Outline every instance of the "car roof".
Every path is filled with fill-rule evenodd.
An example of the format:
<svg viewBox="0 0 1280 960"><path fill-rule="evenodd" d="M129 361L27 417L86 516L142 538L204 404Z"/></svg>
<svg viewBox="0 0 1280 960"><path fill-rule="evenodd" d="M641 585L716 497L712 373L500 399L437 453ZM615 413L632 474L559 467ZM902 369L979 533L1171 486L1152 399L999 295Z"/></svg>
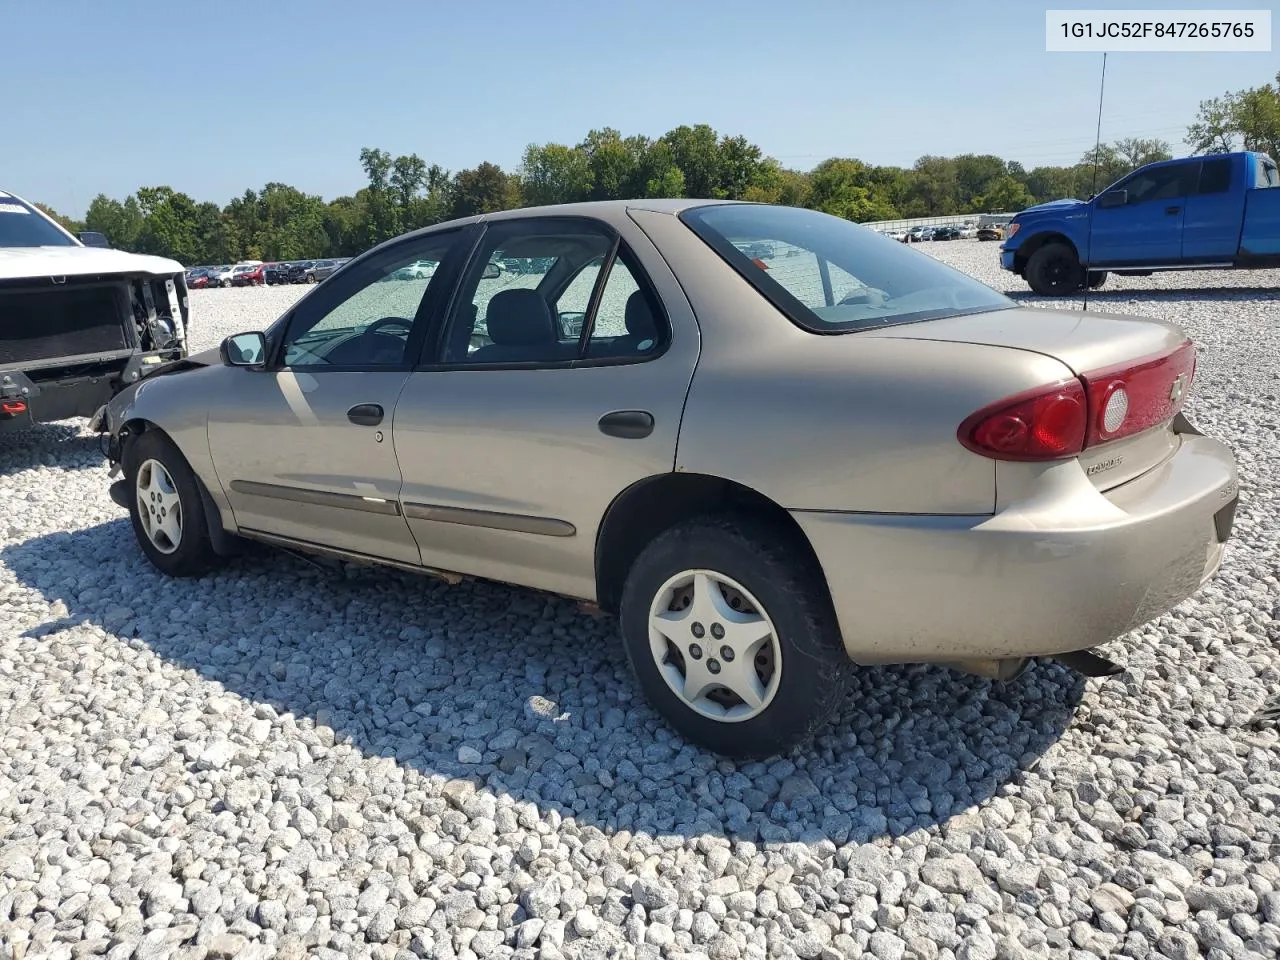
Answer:
<svg viewBox="0 0 1280 960"><path fill-rule="evenodd" d="M613 221L625 216L629 210L640 210L674 215L695 207L736 203L741 201L690 198L668 199L630 199L587 201L517 208L465 217L434 224L402 236L416 236L481 222L495 222L545 216L578 216Z"/></svg>

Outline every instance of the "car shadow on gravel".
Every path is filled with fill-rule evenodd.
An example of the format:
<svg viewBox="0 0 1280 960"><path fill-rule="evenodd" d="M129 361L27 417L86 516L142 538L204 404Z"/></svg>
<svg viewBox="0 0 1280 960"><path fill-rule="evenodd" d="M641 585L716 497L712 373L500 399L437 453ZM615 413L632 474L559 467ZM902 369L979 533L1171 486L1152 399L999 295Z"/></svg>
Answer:
<svg viewBox="0 0 1280 960"><path fill-rule="evenodd" d="M0 434L0 477L12 475L24 470L39 466L44 466L72 470L87 469L105 464L101 437L84 433L82 429L83 421L37 424L31 428Z"/></svg>
<svg viewBox="0 0 1280 960"><path fill-rule="evenodd" d="M167 580L144 562L125 518L72 533L47 534L0 550L0 564L25 587L39 592L52 607L44 622L20 624L25 643L56 643L61 631L102 628L102 654L120 670L153 670L124 647L149 650L164 661L213 682L249 701L232 726L245 763L264 771L299 755L285 737L334 748L319 752L317 776L347 778L354 764L384 756L427 777L470 780L477 788L613 833L620 831L726 836L757 841L865 841L940 824L989 797L1037 761L1069 725L1084 688L1082 677L1053 662L1035 663L1018 679L1001 684L924 666L863 669L840 715L809 744L768 762L728 762L682 741L645 704L631 677L612 618L588 616L572 602L519 589L469 580L458 585L377 568L329 571L287 555L260 550L200 580ZM216 688L193 688L180 680L169 713L206 710ZM272 732L260 743L249 734L254 716L272 719Z"/></svg>

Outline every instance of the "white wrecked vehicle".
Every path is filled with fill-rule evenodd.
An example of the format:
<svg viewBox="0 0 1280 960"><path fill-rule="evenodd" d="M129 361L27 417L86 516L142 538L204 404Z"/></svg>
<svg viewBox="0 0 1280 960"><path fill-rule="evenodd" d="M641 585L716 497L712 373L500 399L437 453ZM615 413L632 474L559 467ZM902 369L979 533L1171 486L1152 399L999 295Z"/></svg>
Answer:
<svg viewBox="0 0 1280 960"><path fill-rule="evenodd" d="M174 260L108 249L101 234L82 234L79 239L33 205L0 190L0 433L38 423L92 415L116 393L163 362L185 358L189 310L183 266Z"/></svg>

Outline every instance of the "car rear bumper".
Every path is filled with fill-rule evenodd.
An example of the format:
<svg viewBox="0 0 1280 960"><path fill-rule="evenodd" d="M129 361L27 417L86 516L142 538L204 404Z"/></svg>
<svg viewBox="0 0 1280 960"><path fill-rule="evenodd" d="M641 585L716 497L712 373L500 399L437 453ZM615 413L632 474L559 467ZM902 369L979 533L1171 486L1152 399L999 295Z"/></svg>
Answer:
<svg viewBox="0 0 1280 960"><path fill-rule="evenodd" d="M0 433L25 429L37 424L90 416L116 393L121 369L100 371L94 375L35 382L14 371L7 372L11 380L18 377L27 385L27 392L0 398Z"/></svg>
<svg viewBox="0 0 1280 960"><path fill-rule="evenodd" d="M927 662L1043 656L1087 649L1116 637L1173 608L1217 572L1233 522L1238 490L1235 461L1227 446L1198 434L1183 434L1178 452L1158 468L1103 494L1095 489L1074 460L1053 469L1077 472L1079 481L1062 474L1042 492L989 516L890 515L793 511L824 568L848 655L858 663Z"/></svg>

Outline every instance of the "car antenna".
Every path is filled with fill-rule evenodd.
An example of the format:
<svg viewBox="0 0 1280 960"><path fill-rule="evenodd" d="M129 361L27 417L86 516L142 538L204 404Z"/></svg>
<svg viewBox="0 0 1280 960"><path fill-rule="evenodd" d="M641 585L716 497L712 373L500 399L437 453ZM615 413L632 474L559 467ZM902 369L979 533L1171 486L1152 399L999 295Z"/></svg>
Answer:
<svg viewBox="0 0 1280 960"><path fill-rule="evenodd" d="M1101 126L1105 88L1106 64L1107 54L1105 50L1103 53L1096 135L1090 199L1096 198L1096 190L1100 156L1100 142ZM1090 288L1088 267L1084 271L1083 311L1087 313L1088 305L1088 297ZM1091 253L1091 228L1089 234L1089 244Z"/></svg>

